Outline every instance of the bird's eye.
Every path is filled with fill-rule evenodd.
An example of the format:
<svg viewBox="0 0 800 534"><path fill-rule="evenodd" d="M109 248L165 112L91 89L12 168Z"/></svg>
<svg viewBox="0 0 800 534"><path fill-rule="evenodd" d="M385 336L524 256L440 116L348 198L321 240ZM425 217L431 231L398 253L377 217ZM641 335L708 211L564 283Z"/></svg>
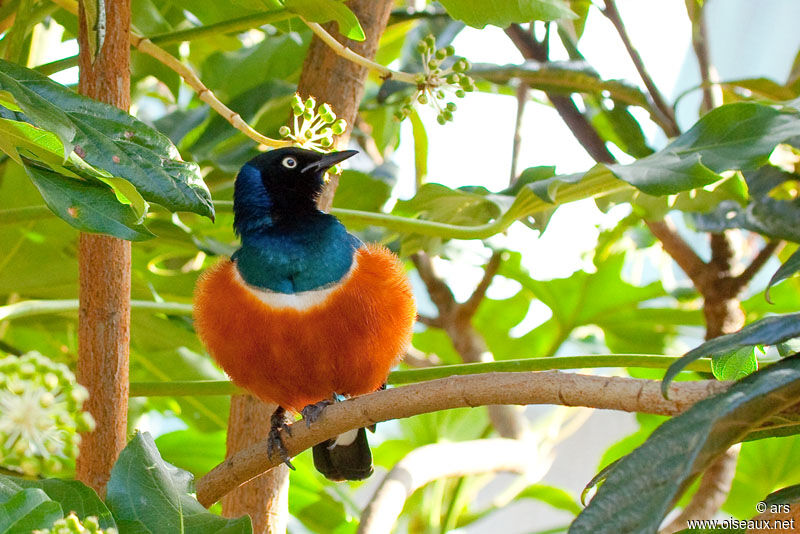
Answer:
<svg viewBox="0 0 800 534"><path fill-rule="evenodd" d="M295 158L291 157L287 157L282 160L282 165L287 168L291 169L296 167L297 165L297 161Z"/></svg>

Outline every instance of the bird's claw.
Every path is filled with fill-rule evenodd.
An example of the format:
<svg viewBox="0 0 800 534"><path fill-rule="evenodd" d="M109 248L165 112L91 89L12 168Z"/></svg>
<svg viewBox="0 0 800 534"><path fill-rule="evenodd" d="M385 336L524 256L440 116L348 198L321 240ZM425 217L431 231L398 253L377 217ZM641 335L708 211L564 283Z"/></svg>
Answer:
<svg viewBox="0 0 800 534"><path fill-rule="evenodd" d="M326 399L313 404L308 405L301 410L302 417L305 422L307 427L318 420L326 407L332 404L346 400L346 397L337 393L333 393L330 399Z"/></svg>
<svg viewBox="0 0 800 534"><path fill-rule="evenodd" d="M308 405L301 410L302 417L305 422L307 427L318 420L326 407L334 402L331 400L325 400Z"/></svg>
<svg viewBox="0 0 800 534"><path fill-rule="evenodd" d="M267 445L267 453L270 460L275 452L279 453L282 460L290 469L295 470L295 468L292 464L287 450L281 436L281 431L285 431L291 438L292 435L290 426L287 421L285 414L285 410L278 408L273 414L271 418L271 428L268 436Z"/></svg>

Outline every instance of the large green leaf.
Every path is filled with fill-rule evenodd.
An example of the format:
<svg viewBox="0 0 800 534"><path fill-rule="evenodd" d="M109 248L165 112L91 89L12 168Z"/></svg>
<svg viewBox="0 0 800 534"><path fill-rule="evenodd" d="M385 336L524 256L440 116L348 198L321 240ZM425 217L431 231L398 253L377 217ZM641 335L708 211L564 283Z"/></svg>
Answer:
<svg viewBox="0 0 800 534"><path fill-rule="evenodd" d="M452 17L476 28L482 28L489 24L504 28L513 23L523 23L535 20L556 20L562 18L571 18L576 16L563 0L495 0L488 2L484 0L441 0L441 3Z"/></svg>
<svg viewBox="0 0 800 534"><path fill-rule="evenodd" d="M64 146L65 158L73 151L89 165L132 183L146 200L163 205L169 209L191 211L213 218L213 207L208 190L203 182L196 164L182 161L176 149L165 136L117 108L79 95L32 70L0 60L0 104L10 109L20 109L34 126L54 133Z"/></svg>
<svg viewBox="0 0 800 534"><path fill-rule="evenodd" d="M66 515L73 511L81 519L90 516L97 517L100 527L104 529L115 527L115 522L110 512L94 490L77 480L48 479L40 480L14 479L14 483L23 488L37 488L45 492L50 499L58 503Z"/></svg>
<svg viewBox="0 0 800 534"><path fill-rule="evenodd" d="M137 432L120 455L112 470L108 484L106 502L116 518L121 532L180 533L223 533L228 534L251 533L252 529L249 517L245 516L235 519L226 519L210 513L189 493L194 491L192 474L163 462L150 434Z"/></svg>
<svg viewBox="0 0 800 534"><path fill-rule="evenodd" d="M748 347L758 345L774 345L800 336L800 313L767 317L746 326L736 333L720 336L704 343L687 353L669 367L662 382L662 391L666 396L670 381L688 364L700 358L710 356L714 359L719 359L743 347Z"/></svg>
<svg viewBox="0 0 800 534"><path fill-rule="evenodd" d="M361 41L365 40L365 35L355 14L340 0L283 0L286 9L301 16L307 21L322 23L334 21L338 24L339 33L352 40Z"/></svg>
<svg viewBox="0 0 800 534"><path fill-rule="evenodd" d="M57 520L63 517L62 510L58 503L51 500L42 490L35 488L28 488L20 491L15 495L0 505L0 532L8 534L28 534L37 529L49 528Z"/></svg>
<svg viewBox="0 0 800 534"><path fill-rule="evenodd" d="M796 108L789 106L779 109L767 105L754 103L734 103L717 108L705 115L688 131L654 154L628 165L614 165L608 166L616 176L649 194L656 195L672 194L706 185L719 180L719 173L728 170L744 170L757 168L764 164L774 147L794 136L800 135L800 114Z"/></svg>
<svg viewBox="0 0 800 534"><path fill-rule="evenodd" d="M120 203L113 190L103 183L66 177L51 170L26 163L25 169L32 182L36 185L49 208L60 217L72 226L83 231L104 233L132 241L152 238L153 234L143 225L142 218L130 205Z"/></svg>
<svg viewBox="0 0 800 534"><path fill-rule="evenodd" d="M666 422L657 429L643 445L611 466L605 474L605 480L590 503L570 527L570 534L602 532L655 532L675 501L695 478L729 447L743 438L748 431L770 416L795 403L800 390L800 356L783 360L740 381L724 392L699 402L684 413Z"/></svg>
<svg viewBox="0 0 800 534"><path fill-rule="evenodd" d="M800 249L798 249L784 262L771 278L768 284L767 291L767 297L772 286L783 280L787 279L799 270L800 270Z"/></svg>

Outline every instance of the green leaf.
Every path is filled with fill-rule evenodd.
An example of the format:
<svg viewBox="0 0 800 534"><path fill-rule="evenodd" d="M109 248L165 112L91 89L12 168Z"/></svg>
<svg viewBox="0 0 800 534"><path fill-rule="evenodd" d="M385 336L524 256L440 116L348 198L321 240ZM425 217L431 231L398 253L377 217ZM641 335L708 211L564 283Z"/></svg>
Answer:
<svg viewBox="0 0 800 534"><path fill-rule="evenodd" d="M201 432L191 429L168 432L158 437L155 442L164 460L197 476L207 473L225 457L226 447L226 439L224 430L211 433Z"/></svg>
<svg viewBox="0 0 800 534"><path fill-rule="evenodd" d="M602 532L654 532L677 499L698 475L729 447L743 438L747 432L772 415L795 403L800 390L800 357L785 359L738 382L726 391L697 403L684 413L666 422L657 429L644 444L609 468L602 484L593 499L570 527L570 534Z"/></svg>
<svg viewBox="0 0 800 534"><path fill-rule="evenodd" d="M766 297L769 301L769 294L770 290L775 284L788 278L800 270L800 249L798 249L784 262L771 278L766 289Z"/></svg>
<svg viewBox="0 0 800 534"><path fill-rule="evenodd" d="M412 132L414 141L415 171L416 180L417 184L422 184L427 173L428 165L428 137L423 122L415 108L409 117L412 127Z"/></svg>
<svg viewBox="0 0 800 534"><path fill-rule="evenodd" d="M299 15L310 22L325 23L333 20L338 24L339 32L347 38L357 41L365 41L365 34L355 14L340 0L283 0L286 9Z"/></svg>
<svg viewBox="0 0 800 534"><path fill-rule="evenodd" d="M19 486L25 488L37 488L45 492L50 499L60 504L62 510L68 512L75 512L78 517L82 519L89 516L97 516L101 529L115 528L116 524L110 512L94 490L77 480L48 479L40 480L15 479L14 482Z"/></svg>
<svg viewBox="0 0 800 534"><path fill-rule="evenodd" d="M738 380L754 372L758 369L758 364L754 347L743 347L743 348L724 354L717 356L712 359L712 372L717 379L725 381L732 380Z"/></svg>
<svg viewBox="0 0 800 534"><path fill-rule="evenodd" d="M736 202L726 201L721 202L713 212L701 214L691 214L691 224L699 231L718 233L731 228L743 228L774 239L783 239L795 242L800 242L800 208L792 202L778 200L768 197L763 197L759 199L754 199L744 208Z"/></svg>
<svg viewBox="0 0 800 534"><path fill-rule="evenodd" d="M482 0L441 0L441 4L454 19L460 20L473 27L482 28L489 24L504 28L513 23L523 23L538 20L548 21L576 17L563 0L496 0L489 2Z"/></svg>
<svg viewBox="0 0 800 534"><path fill-rule="evenodd" d="M515 500L526 499L532 499L541 501L557 509L566 511L574 515L578 515L582 510L582 508L575 498L566 491L557 487L540 484L533 484L518 494Z"/></svg>
<svg viewBox="0 0 800 534"><path fill-rule="evenodd" d="M194 491L192 475L163 461L150 435L137 432L122 452L114 466L107 487L106 502L113 513L122 532L130 531L159 533L165 532L201 534L206 533L252 533L249 516L245 516L235 519L226 519L208 512L190 493Z"/></svg>
<svg viewBox="0 0 800 534"><path fill-rule="evenodd" d="M79 95L32 70L0 60L0 89L12 95L28 120L36 127L53 132L64 144L65 158L74 148L77 155L88 164L133 184L145 200L160 204L173 211L182 210L195 212L213 218L213 207L208 189L203 182L197 164L181 161L177 150L165 136L117 108Z"/></svg>
<svg viewBox="0 0 800 534"><path fill-rule="evenodd" d="M333 207L372 212L379 212L391 196L392 184L387 179L352 170L344 170L339 178L339 182L333 202Z"/></svg>
<svg viewBox="0 0 800 534"><path fill-rule="evenodd" d="M148 239L154 237L142 223L141 218L131 206L119 202L113 190L106 185L98 182L69 178L48 169L26 164L25 169L32 182L36 185L49 208L60 217L72 226L82 231L102 233L133 241Z"/></svg>
<svg viewBox="0 0 800 534"><path fill-rule="evenodd" d="M792 504L800 501L800 485L792 485L773 492L763 499L765 503L769 506L777 504Z"/></svg>
<svg viewBox="0 0 800 534"><path fill-rule="evenodd" d="M700 358L709 356L716 358L745 346L766 345L774 345L796 337L800 337L800 313L767 317L746 326L736 333L720 336L704 343L690 351L668 368L662 382L662 393L666 396L670 382L687 364Z"/></svg>
<svg viewBox="0 0 800 534"><path fill-rule="evenodd" d="M0 505L0 532L8 534L28 534L34 530L48 528L57 520L63 517L62 509L59 504L49 499L46 493L36 488L29 488L21 491Z"/></svg>
<svg viewBox="0 0 800 534"><path fill-rule="evenodd" d="M764 164L774 147L793 136L800 135L800 114L793 108L776 109L767 105L752 103L736 103L719 107L706 114L690 129L657 153L628 165L609 165L610 170L619 178L652 195L666 195L704 186L720 179L719 173L728 170L739 170L754 169Z"/></svg>
<svg viewBox="0 0 800 534"><path fill-rule="evenodd" d="M32 156L41 160L50 165L59 166L64 163L64 146L56 135L51 132L37 128L27 123L0 118L0 149L19 164L23 164L19 153L19 149L24 149L27 156Z"/></svg>

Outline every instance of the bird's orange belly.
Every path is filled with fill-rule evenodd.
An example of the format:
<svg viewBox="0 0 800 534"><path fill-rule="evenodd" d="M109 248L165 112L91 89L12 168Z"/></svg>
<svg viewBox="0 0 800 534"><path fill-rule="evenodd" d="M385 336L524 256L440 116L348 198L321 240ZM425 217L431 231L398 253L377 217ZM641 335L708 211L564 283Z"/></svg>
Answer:
<svg viewBox="0 0 800 534"><path fill-rule="evenodd" d="M234 264L229 260L222 261L207 271L198 282L195 294L194 314L196 331L211 354L233 381L265 401L275 403L289 410L298 411L307 405L329 398L334 393L345 395L360 395L378 389L409 343L416 312L410 286L399 260L385 248L367 245L358 250L352 272L342 283L327 290L291 296L262 293L246 285L238 275Z"/></svg>

